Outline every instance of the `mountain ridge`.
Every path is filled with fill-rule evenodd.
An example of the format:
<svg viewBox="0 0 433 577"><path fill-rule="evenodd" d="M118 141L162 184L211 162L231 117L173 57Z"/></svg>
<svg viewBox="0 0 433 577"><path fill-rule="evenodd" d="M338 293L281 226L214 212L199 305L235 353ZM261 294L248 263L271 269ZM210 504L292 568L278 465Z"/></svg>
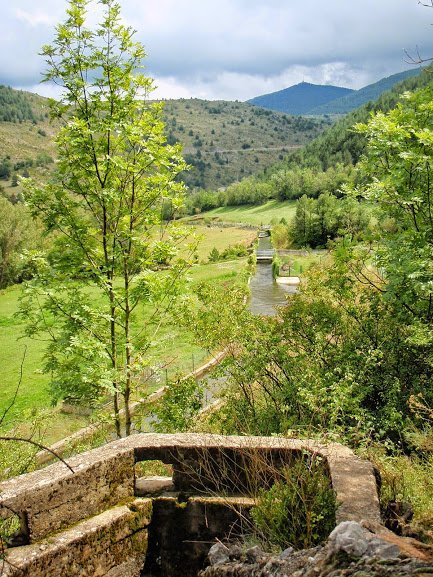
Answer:
<svg viewBox="0 0 433 577"><path fill-rule="evenodd" d="M302 82L290 87L274 92L258 96L247 101L247 103L287 114L298 115L306 114L311 109L351 93L352 89L330 85L318 85L306 82Z"/></svg>
<svg viewBox="0 0 433 577"><path fill-rule="evenodd" d="M356 90L330 85L324 85L302 82L278 91L258 96L246 101L247 103L267 109L293 115L312 116L339 115L346 114L362 106L368 102L374 102L385 92L391 89L395 85L407 79L418 75L425 69L420 67L406 70L381 79Z"/></svg>
<svg viewBox="0 0 433 577"><path fill-rule="evenodd" d="M183 146L183 153L186 161L193 168L182 175L182 180L191 188L207 188L218 189L242 178L262 171L284 157L294 147L300 147L319 135L328 125L328 121L290 116L256 107L241 102L221 101L211 101L196 99L164 100L163 116L168 143L180 142ZM60 126L58 122L49 122L49 100L33 93L0 86L0 193L14 199L22 191L18 176L32 176L45 179L54 165L56 150L53 140Z"/></svg>
<svg viewBox="0 0 433 577"><path fill-rule="evenodd" d="M422 72L423 68L414 68L385 77L379 80L349 94L324 104L309 111L308 115L345 114L369 102L374 102L385 92L389 90L395 85L409 78L417 76Z"/></svg>

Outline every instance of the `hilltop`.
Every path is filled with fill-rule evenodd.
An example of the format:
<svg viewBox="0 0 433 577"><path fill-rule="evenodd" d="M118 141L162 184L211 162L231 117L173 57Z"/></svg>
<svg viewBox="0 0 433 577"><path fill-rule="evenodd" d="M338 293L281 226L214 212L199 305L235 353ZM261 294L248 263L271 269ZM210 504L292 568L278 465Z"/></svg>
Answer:
<svg viewBox="0 0 433 577"><path fill-rule="evenodd" d="M385 92L389 90L395 85L407 79L418 76L422 72L423 68L413 68L403 72L395 74L377 81L349 94L310 110L308 114L314 115L335 114L345 114L352 111L369 102L374 102Z"/></svg>
<svg viewBox="0 0 433 577"><path fill-rule="evenodd" d="M285 89L253 98L248 103L270 110L283 112L288 114L312 116L337 115L347 114L369 102L375 102L381 95L390 90L396 85L408 79L416 77L422 72L423 68L413 68L390 76L368 85L358 90L354 90L328 85L317 85L303 82Z"/></svg>
<svg viewBox="0 0 433 577"><path fill-rule="evenodd" d="M249 175L261 172L267 167L284 158L290 149L299 147L311 141L329 126L329 122L291 116L281 113L259 108L246 103L225 101L211 101L195 99L165 100L164 112L169 142L181 142L184 147L184 157L194 168L183 176L185 181L190 187L220 188Z"/></svg>
<svg viewBox="0 0 433 577"><path fill-rule="evenodd" d="M305 82L295 85L282 90L256 97L247 101L250 104L272 110L283 112L287 114L299 115L308 114L311 109L349 94L354 90L330 85L317 85Z"/></svg>

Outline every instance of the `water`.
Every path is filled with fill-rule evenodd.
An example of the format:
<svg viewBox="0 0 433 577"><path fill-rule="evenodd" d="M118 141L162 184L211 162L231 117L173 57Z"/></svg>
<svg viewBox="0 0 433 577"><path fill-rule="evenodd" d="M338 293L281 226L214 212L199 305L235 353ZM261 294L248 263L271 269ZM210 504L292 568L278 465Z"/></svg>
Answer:
<svg viewBox="0 0 433 577"><path fill-rule="evenodd" d="M296 286L284 285L280 285L275 282L272 273L272 264L269 262L258 262L256 266L256 272L250 281L251 298L250 301L250 309L252 313L267 316L276 316L276 307L286 304L286 295L295 293L297 289ZM268 250L272 249L270 237L259 238L258 250Z"/></svg>
<svg viewBox="0 0 433 577"><path fill-rule="evenodd" d="M272 273L272 265L268 263L257 263L256 274L251 278L250 285L251 292L250 307L251 313L269 316L276 316L276 307L286 304L286 295L297 292L296 286L284 285L279 285L274 281Z"/></svg>

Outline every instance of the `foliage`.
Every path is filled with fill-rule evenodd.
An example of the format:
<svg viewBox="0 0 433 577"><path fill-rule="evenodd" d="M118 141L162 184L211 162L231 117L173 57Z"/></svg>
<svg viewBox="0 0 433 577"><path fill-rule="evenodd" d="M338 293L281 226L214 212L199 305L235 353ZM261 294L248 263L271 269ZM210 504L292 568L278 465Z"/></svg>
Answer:
<svg viewBox="0 0 433 577"><path fill-rule="evenodd" d="M365 186L354 189L356 193L378 204L382 219L395 224L382 230L380 245L375 258L376 266L385 273L386 281L386 299L395 302L412 327L413 342L433 343L431 334L433 317L433 218L432 189L433 127L431 119L433 89L429 87L412 94L408 92L398 106L387 115L380 113L373 117L367 125L358 125L358 130L369 140L368 152L359 169L369 176L369 181Z"/></svg>
<svg viewBox="0 0 433 577"><path fill-rule="evenodd" d="M283 217L278 223L272 224L271 235L272 242L272 246L277 249L289 249L291 246L293 241L291 227L287 223Z"/></svg>
<svg viewBox="0 0 433 577"><path fill-rule="evenodd" d="M251 513L256 529L261 540L267 543L284 549L290 546L296 549L305 549L319 544L324 541L335 526L335 514L336 504L335 497L326 468L320 458L305 454L303 458L296 459L292 464L281 471L281 479L276 481L271 488L267 490L261 489Z"/></svg>
<svg viewBox="0 0 433 577"><path fill-rule="evenodd" d="M28 120L36 122L37 121L37 117L26 94L26 93L12 89L12 88L0 85L0 121L7 122L22 122Z"/></svg>
<svg viewBox="0 0 433 577"><path fill-rule="evenodd" d="M338 194L343 184L353 180L353 169L349 166L345 166L341 163L338 163L322 171L315 168L305 167L282 168L273 173L271 177L271 182L274 189L271 196L279 200L288 200L300 198L304 195L316 198L320 195L328 193L334 194Z"/></svg>
<svg viewBox="0 0 433 577"><path fill-rule="evenodd" d="M22 303L22 313L29 321L27 332L31 337L45 332L49 339L44 370L52 374L52 391L54 400L61 398L90 402L108 394L112 395L117 434L120 435L119 401L123 398L127 435L130 429L129 403L136 379L145 364L144 353L150 345L149 329L143 326L133 332L132 324L140 304L146 302L160 303L160 314L171 302L181 283L182 272L188 263L183 259L174 260L183 233L172 227L166 239L161 224L162 205L169 199L175 209L182 204L183 186L176 182L176 176L186 167L180 156L178 147L166 145L160 105L142 99L152 88L152 81L141 74L144 49L133 40L134 31L122 25L119 5L113 0L101 0L104 10L102 21L94 31L86 27L88 0L75 0L70 2L65 23L59 25L53 44L42 49L49 67L44 79L53 80L65 88L61 101L52 103L52 115L65 121L56 138L58 157L56 169L48 183L42 185L26 180L26 199L34 215L40 215L47 233L54 235L54 247L49 260L39 262L37 277L27 286ZM163 275L157 272L162 264L173 263Z"/></svg>
<svg viewBox="0 0 433 577"><path fill-rule="evenodd" d="M402 432L412 418L408 403L411 395L423 392L430 403L433 398L431 383L432 349L428 346L418 346L411 342L411 329L402 322L394 306L382 298L382 293L368 280L383 284L382 280L368 266L370 256L341 246L332 262L311 267L305 275L299 292L292 296L275 320L250 315L241 300L237 301L224 294L199 292L200 308L192 313L192 321L199 343L217 349L229 347L234 353L226 359L224 368L227 384L225 392L226 406L217 418L223 431L227 433L271 434L312 429L341 435L351 444L365 438L389 438L404 444Z"/></svg>
<svg viewBox="0 0 433 577"><path fill-rule="evenodd" d="M279 275L280 273L281 262L281 259L276 254L273 256L272 263L272 275L275 280Z"/></svg>
<svg viewBox="0 0 433 577"><path fill-rule="evenodd" d="M372 445L364 451L364 456L372 462L378 471L381 479L380 490L380 498L381 506L385 510L389 504L401 503L408 504L412 507L414 516L411 522L412 529L416 532L430 534L433 521L433 479L431 474L433 463L433 457L430 451L424 455L419 446L411 455L400 453L388 454L383 446ZM432 434L430 429L424 434L431 444Z"/></svg>
<svg viewBox="0 0 433 577"><path fill-rule="evenodd" d="M230 260L236 258L241 258L247 256L249 253L248 248L244 245L246 244L238 243L235 245L230 245L220 252L216 247L213 247L210 253L208 258L209 262L216 262L226 260Z"/></svg>
<svg viewBox="0 0 433 577"><path fill-rule="evenodd" d="M14 205L4 198L0 196L0 289L4 288L9 285L20 281L31 276L31 268L29 265L31 258L30 251L41 244L40 232L36 223L33 223L27 207L19 203Z"/></svg>
<svg viewBox="0 0 433 577"><path fill-rule="evenodd" d="M193 214L214 209L221 206L230 206L261 205L271 199L281 201L297 199L305 195L315 198L322 194L337 194L345 183L352 182L354 173L352 167L347 167L338 163L335 167L331 167L324 171L318 171L308 167L291 169L283 168L277 170L267 179L251 176L228 186L225 191L212 192L206 191L199 191L189 196L187 204L187 213Z"/></svg>
<svg viewBox="0 0 433 577"><path fill-rule="evenodd" d="M0 162L0 178L3 179L7 180L11 175L12 166L11 162L10 157L6 156Z"/></svg>
<svg viewBox="0 0 433 577"><path fill-rule="evenodd" d="M184 432L190 430L203 404L204 389L202 384L196 381L195 377L189 377L181 379L180 378L168 384L164 395L154 412L156 419L154 425L155 431L166 433Z"/></svg>
<svg viewBox="0 0 433 577"><path fill-rule="evenodd" d="M365 206L353 198L347 198L340 199L329 193L319 195L318 199L310 198L305 195L297 201L292 230L293 241L297 246L326 247L329 241L341 236L349 235L351 239L359 239L367 233L370 216Z"/></svg>

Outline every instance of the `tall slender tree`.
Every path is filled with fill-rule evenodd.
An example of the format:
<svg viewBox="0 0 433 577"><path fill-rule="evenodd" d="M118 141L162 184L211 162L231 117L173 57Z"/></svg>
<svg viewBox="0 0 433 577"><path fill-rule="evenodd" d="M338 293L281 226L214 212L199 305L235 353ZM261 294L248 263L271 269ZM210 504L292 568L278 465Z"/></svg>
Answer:
<svg viewBox="0 0 433 577"><path fill-rule="evenodd" d="M28 333L32 335L43 333L48 335L45 370L51 372L53 397L92 401L110 393L112 397L117 435L121 435L121 402L123 398L126 435L131 431L130 402L134 384L143 368L144 356L151 340L145 327L134 325L134 317L141 302L153 302L157 311L168 304L177 290L186 262L176 258L176 242L180 239L171 227L170 237L162 237L162 209L169 201L174 210L183 204L184 187L175 178L186 167L178 147L167 145L161 114L161 105L147 100L154 82L143 74L144 47L134 40L134 31L122 22L119 4L114 0L99 0L97 4L102 7L102 18L95 30L88 27L88 12L97 3L91 0L70 0L65 22L57 26L53 43L42 48L48 67L44 78L62 87L62 98L52 104L52 115L64 123L56 139L58 159L55 174L48 183L42 184L27 180L25 188L26 200L34 214L43 220L47 233L54 233L55 249L48 260L39 261L39 274L27 287L21 303L28 320ZM162 262L165 266L164 272L157 274Z"/></svg>

